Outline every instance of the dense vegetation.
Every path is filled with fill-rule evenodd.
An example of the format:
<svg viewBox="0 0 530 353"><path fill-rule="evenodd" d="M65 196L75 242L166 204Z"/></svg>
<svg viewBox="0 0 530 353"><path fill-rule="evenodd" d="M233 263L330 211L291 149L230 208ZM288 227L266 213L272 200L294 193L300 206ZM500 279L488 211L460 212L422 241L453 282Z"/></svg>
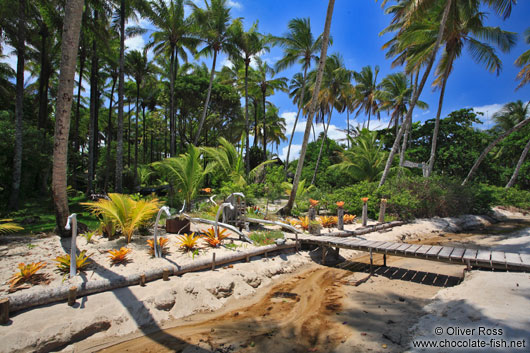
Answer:
<svg viewBox="0 0 530 353"><path fill-rule="evenodd" d="M384 49L404 71L379 79L379 67L366 66L357 73L347 68L340 53L326 54L331 42L329 32L334 1L329 2L325 32L319 36L313 35L309 19L292 19L282 36L260 33L257 22L245 30L244 19L233 19L226 0L208 0L203 7L183 0L89 0L79 12L81 28L78 46L74 44L75 83L70 111L59 108L65 87L60 75L68 55L62 32L73 29L69 5L84 5L81 0L19 0L15 11L11 0L0 0L0 55L6 55L6 43L15 49L18 63L17 70L0 63L0 162L5 167L0 170L1 213L24 217L24 211L16 213L23 201L47 200L52 188L58 225L64 225L67 207L66 188L58 178L65 171L69 194L80 200L80 194L169 190L165 199L172 207L194 207L202 189L209 188L222 197L234 191L245 191L251 202L261 196L269 202L286 196L285 181L290 198L284 213L304 211L309 196L320 199L332 211L335 201L345 201L347 210L358 214L361 196L368 196L374 205L381 196L389 199L389 212L400 218L482 212L495 202L529 208L528 192L504 191L503 187L530 188L530 161L525 159L530 147L530 105L519 101L508 104L495 117L496 125L487 131L474 128L481 120L471 109L458 110L443 118L441 114L444 91L454 63L467 46L474 60L493 73L502 69L496 50L506 52L515 44L516 34L485 25L481 6L508 19L514 1L421 1L421 7L408 0L402 0L385 10L393 18L385 31L396 34ZM279 91L288 92L299 112L308 120L299 161L280 161L273 150L293 132L285 131L285 121L268 98ZM441 89L437 117L422 123L412 121L413 109L427 107L419 98L433 67L433 85ZM139 16L155 27L147 47L154 50L154 59L139 51L125 51L124 38L146 31L138 26L124 26ZM334 111L348 113L347 141L334 141L326 137ZM276 45L284 49L284 56L271 66L258 55ZM386 131L368 131L370 120L388 113L392 123ZM521 86L529 82L528 50L515 63L523 68L518 77ZM348 114L366 115L366 129L353 129ZM324 132L309 143L312 119L324 124ZM291 78L281 77L281 70L297 64L302 71ZM233 66L217 67L218 54L228 54ZM406 168L406 161L422 162L425 169ZM29 71L34 79L24 87L24 70ZM199 63L201 58L212 58L211 67ZM57 148L66 142L67 156ZM317 57L321 58L318 68L313 65Z"/></svg>

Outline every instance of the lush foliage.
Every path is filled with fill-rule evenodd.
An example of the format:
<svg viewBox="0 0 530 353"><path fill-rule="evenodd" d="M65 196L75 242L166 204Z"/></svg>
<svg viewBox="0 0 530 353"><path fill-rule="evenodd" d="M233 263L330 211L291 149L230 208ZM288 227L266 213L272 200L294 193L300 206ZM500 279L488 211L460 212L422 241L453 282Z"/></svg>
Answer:
<svg viewBox="0 0 530 353"><path fill-rule="evenodd" d="M0 234L5 234L15 232L22 230L23 230L23 228L17 224L12 222L14 220L10 219L0 219Z"/></svg>
<svg viewBox="0 0 530 353"><path fill-rule="evenodd" d="M267 245L274 244L275 239L285 238L283 232L279 231L256 231L251 233L250 232L249 238L257 245Z"/></svg>

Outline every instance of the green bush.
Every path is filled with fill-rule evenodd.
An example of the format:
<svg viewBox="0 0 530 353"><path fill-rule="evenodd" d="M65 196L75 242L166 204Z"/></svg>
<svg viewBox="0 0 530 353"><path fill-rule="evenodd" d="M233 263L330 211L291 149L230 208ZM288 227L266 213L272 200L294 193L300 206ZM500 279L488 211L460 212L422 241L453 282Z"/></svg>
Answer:
<svg viewBox="0 0 530 353"><path fill-rule="evenodd" d="M502 187L484 184L479 184L474 186L476 195L484 202L487 202L489 206L512 206L530 211L530 191L513 188L506 189Z"/></svg>
<svg viewBox="0 0 530 353"><path fill-rule="evenodd" d="M254 244L262 246L263 245L268 245L273 244L275 239L284 238L284 234L280 231L275 230L273 231L258 231L252 232L249 236L249 237L254 243Z"/></svg>

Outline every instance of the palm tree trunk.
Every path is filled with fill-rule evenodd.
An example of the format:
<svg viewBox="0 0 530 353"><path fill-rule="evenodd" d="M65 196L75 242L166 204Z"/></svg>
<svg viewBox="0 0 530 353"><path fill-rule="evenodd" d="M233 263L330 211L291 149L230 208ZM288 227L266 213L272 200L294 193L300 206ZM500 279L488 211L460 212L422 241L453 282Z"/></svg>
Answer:
<svg viewBox="0 0 530 353"><path fill-rule="evenodd" d="M400 160L399 164L401 168L402 167L405 159L405 153L407 145L408 136L410 131L411 123L411 119L405 121L402 125L406 125L405 130L403 138L403 140L400 153ZM397 122L396 125L397 127Z"/></svg>
<svg viewBox="0 0 530 353"><path fill-rule="evenodd" d="M212 69L210 75L209 85L208 88L207 95L204 106L203 111L197 132L194 141L194 145L197 146L199 141L200 136L203 125L206 118L207 112L208 107L210 99L212 87L215 71L217 55L218 54L217 50L214 50L214 54L213 58Z"/></svg>
<svg viewBox="0 0 530 353"><path fill-rule="evenodd" d="M267 161L267 148L266 150L267 142L267 135L266 130L267 132L266 119L266 100L265 96L266 92L266 88L265 90L262 90L262 97L263 117L263 161Z"/></svg>
<svg viewBox="0 0 530 353"><path fill-rule="evenodd" d="M250 173L250 157L249 153L250 149L249 144L250 125L249 120L248 97L248 70L250 62L250 57L245 62L245 131L246 135L245 154L245 168L247 175Z"/></svg>
<svg viewBox="0 0 530 353"><path fill-rule="evenodd" d="M437 40L433 49L432 56L427 66L419 86L416 91L410 104L405 120L412 120L412 113L422 91L434 63L436 55L442 40L442 35L447 21L449 10L451 6L452 0L447 0L440 24L440 27L437 36ZM387 179L394 157L407 124L403 124L398 133L394 142L392 149L389 154L379 185L382 186Z"/></svg>
<svg viewBox="0 0 530 353"><path fill-rule="evenodd" d="M348 108L347 111L347 147L349 150L350 146L350 138L349 140L350 132L350 126L349 113L350 113Z"/></svg>
<svg viewBox="0 0 530 353"><path fill-rule="evenodd" d="M143 136L142 140L143 152L143 162L144 164L147 163L147 144L146 125L147 125L145 111L146 107L144 104L142 107L142 120Z"/></svg>
<svg viewBox="0 0 530 353"><path fill-rule="evenodd" d="M95 140L97 136L95 124L96 124L96 112L98 108L97 103L97 74L98 70L97 47L96 37L94 38L92 43L90 87L90 113L89 130L88 173L87 188L86 192L89 196L93 191L93 183L95 171L94 170L95 151L96 145ZM98 13L97 9L94 13L94 23L97 23L98 19Z"/></svg>
<svg viewBox="0 0 530 353"><path fill-rule="evenodd" d="M317 108L318 96L321 84L327 52L330 33L330 29L332 18L335 0L329 0L328 5L324 31L322 41L322 47L321 52L315 85L313 92L311 103L307 120L299 159L291 191L287 205L282 209L282 213L286 215L290 215L295 200L306 152L310 134L313 117Z"/></svg>
<svg viewBox="0 0 530 353"><path fill-rule="evenodd" d="M518 176L521 167L530 149L530 139L529 139L522 153L511 178L505 187L507 189L513 186Z"/></svg>
<svg viewBox="0 0 530 353"><path fill-rule="evenodd" d="M52 182L52 193L54 202L57 228L60 235L64 236L68 235L64 228L67 218L69 214L67 192L67 159L70 118L75 78L76 62L84 0L70 0L66 2L61 49L61 63L57 97L54 142Z"/></svg>
<svg viewBox="0 0 530 353"><path fill-rule="evenodd" d="M124 90L124 86L125 76L124 71L125 29L125 0L121 0L120 7L120 46L119 69L118 99L118 108L117 131L116 163L115 178L115 191L119 193L123 192L123 187L122 183L123 179L123 124Z"/></svg>
<svg viewBox="0 0 530 353"><path fill-rule="evenodd" d="M431 151L426 177L430 177L432 173L435 159L437 144L437 138L439 133L440 119L443 103L446 84L450 73L453 59L453 56L450 57L443 75L443 80L441 89L440 93L439 102L435 123L433 134L431 147Z"/></svg>
<svg viewBox="0 0 530 353"><path fill-rule="evenodd" d="M139 104L140 86L140 82L136 81L137 88L136 105L135 128L134 149L135 149L134 154L135 152L134 159L134 184L136 187L137 183L137 179L138 155L138 139L139 131L138 127L140 111L139 113Z"/></svg>
<svg viewBox="0 0 530 353"><path fill-rule="evenodd" d="M289 160L292 143L300 113L302 109L303 105L303 99L305 95L306 84L307 68L308 70L307 64L304 69L303 82L302 81L301 94L298 109L293 128L290 138L288 148L288 150L285 163L285 167L284 169L286 173L289 164Z"/></svg>
<svg viewBox="0 0 530 353"><path fill-rule="evenodd" d="M49 35L47 26L43 23L40 29L41 39L41 51L40 60L41 66L39 76L38 100L39 104L38 119L38 128L44 130L45 130L47 122L48 114L47 107L48 109L48 92L49 80L51 73L49 65L49 61L47 57L47 39Z"/></svg>
<svg viewBox="0 0 530 353"><path fill-rule="evenodd" d="M311 185L314 185L316 180L316 176L318 171L319 165L321 158L324 144L327 139L327 135L332 115L333 107L330 111L327 123L327 125L325 126L323 138L321 142L320 148L316 163L311 183Z"/></svg>
<svg viewBox="0 0 530 353"><path fill-rule="evenodd" d="M371 117L371 109L370 111L369 109L368 114L367 129L369 130L370 119Z"/></svg>
<svg viewBox="0 0 530 353"><path fill-rule="evenodd" d="M253 146L255 147L257 146L258 126L258 105L256 101L254 100L253 104L254 106L254 120L255 124L254 129L254 135Z"/></svg>
<svg viewBox="0 0 530 353"><path fill-rule="evenodd" d="M108 185L110 174L110 159L111 155L110 153L111 149L112 137L112 117L113 101L113 97L117 79L115 75L112 81L112 85L110 97L109 102L109 111L107 131L106 152L106 164L105 169L104 188L104 192L107 193L108 191Z"/></svg>
<svg viewBox="0 0 530 353"><path fill-rule="evenodd" d="M514 132L519 130L530 122L530 118L527 118L516 125L501 135L490 144L482 153L475 162L468 174L462 183L463 186L469 181L478 168L479 166L486 156L491 150L494 147L505 138Z"/></svg>
<svg viewBox="0 0 530 353"><path fill-rule="evenodd" d="M16 85L15 121L15 143L13 161L13 172L12 187L9 202L9 209L15 210L18 209L19 203L19 195L21 179L22 160L23 124L23 109L24 87L25 46L26 18L25 14L26 10L26 0L20 0L18 8L19 12L19 16L17 26L17 62Z"/></svg>
<svg viewBox="0 0 530 353"><path fill-rule="evenodd" d="M174 73L175 53L175 49L173 44L171 45L170 68L170 153L171 157L175 156L176 145L175 120L174 95L175 78Z"/></svg>
<svg viewBox="0 0 530 353"><path fill-rule="evenodd" d="M129 100L128 109L128 115L127 113L128 121L127 139L128 153L128 160L127 167L130 168L131 164L131 142L130 144L131 138L131 111L130 102Z"/></svg>

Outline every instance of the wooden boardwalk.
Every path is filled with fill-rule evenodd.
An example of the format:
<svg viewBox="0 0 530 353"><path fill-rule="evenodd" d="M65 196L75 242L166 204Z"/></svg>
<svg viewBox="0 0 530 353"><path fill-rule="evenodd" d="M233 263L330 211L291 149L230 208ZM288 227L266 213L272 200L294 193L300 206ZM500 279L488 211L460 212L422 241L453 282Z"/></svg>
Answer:
<svg viewBox="0 0 530 353"><path fill-rule="evenodd" d="M489 268L530 272L530 254L518 253L511 253L507 252L444 246L411 244L405 243L378 241L365 240L358 238L340 238L332 236L318 236L303 234L299 234L298 239L303 243L315 244L326 247L348 249L366 251L372 253L383 254L386 262L386 255L391 255L405 257L412 257L421 259L459 264L463 264L474 267Z"/></svg>

